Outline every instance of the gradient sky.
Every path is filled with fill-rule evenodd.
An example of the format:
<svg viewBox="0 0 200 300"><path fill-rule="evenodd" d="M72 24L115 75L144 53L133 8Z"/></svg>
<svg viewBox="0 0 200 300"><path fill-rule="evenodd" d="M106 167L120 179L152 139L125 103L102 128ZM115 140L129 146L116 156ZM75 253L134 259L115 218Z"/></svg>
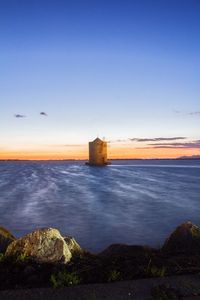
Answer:
<svg viewBox="0 0 200 300"><path fill-rule="evenodd" d="M0 158L87 158L87 142L98 136L109 141L109 157L171 157L200 154L200 0L91 0L0 0ZM23 114L25 118L15 118L14 114ZM41 111L47 112L48 116L39 115Z"/></svg>

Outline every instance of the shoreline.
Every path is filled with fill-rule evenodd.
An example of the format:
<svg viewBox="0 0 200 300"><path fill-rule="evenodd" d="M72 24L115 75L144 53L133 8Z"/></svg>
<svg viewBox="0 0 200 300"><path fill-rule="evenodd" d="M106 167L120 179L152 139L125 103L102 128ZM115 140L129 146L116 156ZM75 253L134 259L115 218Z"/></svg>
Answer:
<svg viewBox="0 0 200 300"><path fill-rule="evenodd" d="M62 236L57 229L49 228L38 229L25 236L20 238L15 238L6 228L0 227L0 290L36 288L62 288L68 286L105 283L122 282L151 278L164 278L174 276L197 274L200 272L200 228L190 222L186 222L177 227L167 239L161 248L152 248L147 246L137 245L115 244L111 245L101 252L97 254L91 253L84 249L77 243L75 239L69 236Z"/></svg>
<svg viewBox="0 0 200 300"><path fill-rule="evenodd" d="M175 161L200 161L200 157L198 158L186 157L184 158L178 157L176 158L129 158L125 159L123 158L109 159L109 161L148 161L166 161L170 160ZM0 162L47 162L54 161L63 162L67 161L71 162L86 162L89 160L85 159L0 159Z"/></svg>
<svg viewBox="0 0 200 300"><path fill-rule="evenodd" d="M60 289L44 288L22 289L0 291L0 299L13 300L35 300L41 299L56 300L58 299L63 300L67 299L76 300L132 300L176 300L180 299L185 300L199 300L200 286L200 279L198 275L182 275L180 276L176 276L161 278L150 278L119 282L109 283L102 284L104 283L82 285L69 287L65 287Z"/></svg>

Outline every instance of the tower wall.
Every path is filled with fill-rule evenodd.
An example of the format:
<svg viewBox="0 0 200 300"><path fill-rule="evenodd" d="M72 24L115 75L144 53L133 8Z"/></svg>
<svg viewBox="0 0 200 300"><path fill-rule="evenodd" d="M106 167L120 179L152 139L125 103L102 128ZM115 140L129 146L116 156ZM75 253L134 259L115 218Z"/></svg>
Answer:
<svg viewBox="0 0 200 300"><path fill-rule="evenodd" d="M102 141L99 139L92 142L89 142L89 164L92 165L103 165L107 164L107 142L103 141Z"/></svg>

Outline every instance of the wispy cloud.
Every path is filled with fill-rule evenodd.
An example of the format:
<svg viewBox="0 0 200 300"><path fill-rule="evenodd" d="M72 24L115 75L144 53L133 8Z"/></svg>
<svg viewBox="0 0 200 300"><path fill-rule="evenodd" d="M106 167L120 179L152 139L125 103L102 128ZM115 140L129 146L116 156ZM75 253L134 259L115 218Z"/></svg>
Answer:
<svg viewBox="0 0 200 300"><path fill-rule="evenodd" d="M158 137L156 138L129 138L130 141L141 142L154 142L167 141L182 140L186 139L186 137Z"/></svg>
<svg viewBox="0 0 200 300"><path fill-rule="evenodd" d="M130 139L115 139L117 140L112 140L106 141L109 143L124 143L128 141Z"/></svg>
<svg viewBox="0 0 200 300"><path fill-rule="evenodd" d="M188 113L189 115L194 116L200 116L200 111L195 111Z"/></svg>
<svg viewBox="0 0 200 300"><path fill-rule="evenodd" d="M151 144L147 144L153 148L179 148L183 149L188 148L196 149L200 149L200 140L194 140L196 141L181 143L163 143Z"/></svg>
<svg viewBox="0 0 200 300"><path fill-rule="evenodd" d="M25 118L27 116L20 114L15 114L14 117L17 118Z"/></svg>
<svg viewBox="0 0 200 300"><path fill-rule="evenodd" d="M70 147L68 148L73 147L81 147L86 145L83 144L54 144L49 146L54 147Z"/></svg>
<svg viewBox="0 0 200 300"><path fill-rule="evenodd" d="M186 112L178 110L174 110L175 113L178 114L186 115L195 116L200 116L200 111L196 111Z"/></svg>
<svg viewBox="0 0 200 300"><path fill-rule="evenodd" d="M135 138L119 139L107 141L110 143L119 143L136 142L155 142L170 141L183 140L187 138L185 137L180 136L176 137L164 137L148 138Z"/></svg>
<svg viewBox="0 0 200 300"><path fill-rule="evenodd" d="M43 112L40 112L40 115L44 116L48 116L47 113Z"/></svg>

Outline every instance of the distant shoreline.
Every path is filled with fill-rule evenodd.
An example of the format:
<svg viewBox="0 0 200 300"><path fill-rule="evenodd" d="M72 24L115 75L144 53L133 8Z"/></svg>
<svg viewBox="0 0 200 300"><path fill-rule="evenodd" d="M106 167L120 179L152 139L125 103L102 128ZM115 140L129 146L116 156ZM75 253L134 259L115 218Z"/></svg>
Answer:
<svg viewBox="0 0 200 300"><path fill-rule="evenodd" d="M183 161L184 160L200 160L200 157L192 158L194 157L179 157L177 158L129 158L125 159L123 158L109 159L109 161L133 161L131 160L140 161L149 161L156 160L154 161L172 160L176 161L179 160ZM64 162L65 161L84 162L88 160L86 159L0 159L0 162L22 162L41 161L45 162L52 161Z"/></svg>

